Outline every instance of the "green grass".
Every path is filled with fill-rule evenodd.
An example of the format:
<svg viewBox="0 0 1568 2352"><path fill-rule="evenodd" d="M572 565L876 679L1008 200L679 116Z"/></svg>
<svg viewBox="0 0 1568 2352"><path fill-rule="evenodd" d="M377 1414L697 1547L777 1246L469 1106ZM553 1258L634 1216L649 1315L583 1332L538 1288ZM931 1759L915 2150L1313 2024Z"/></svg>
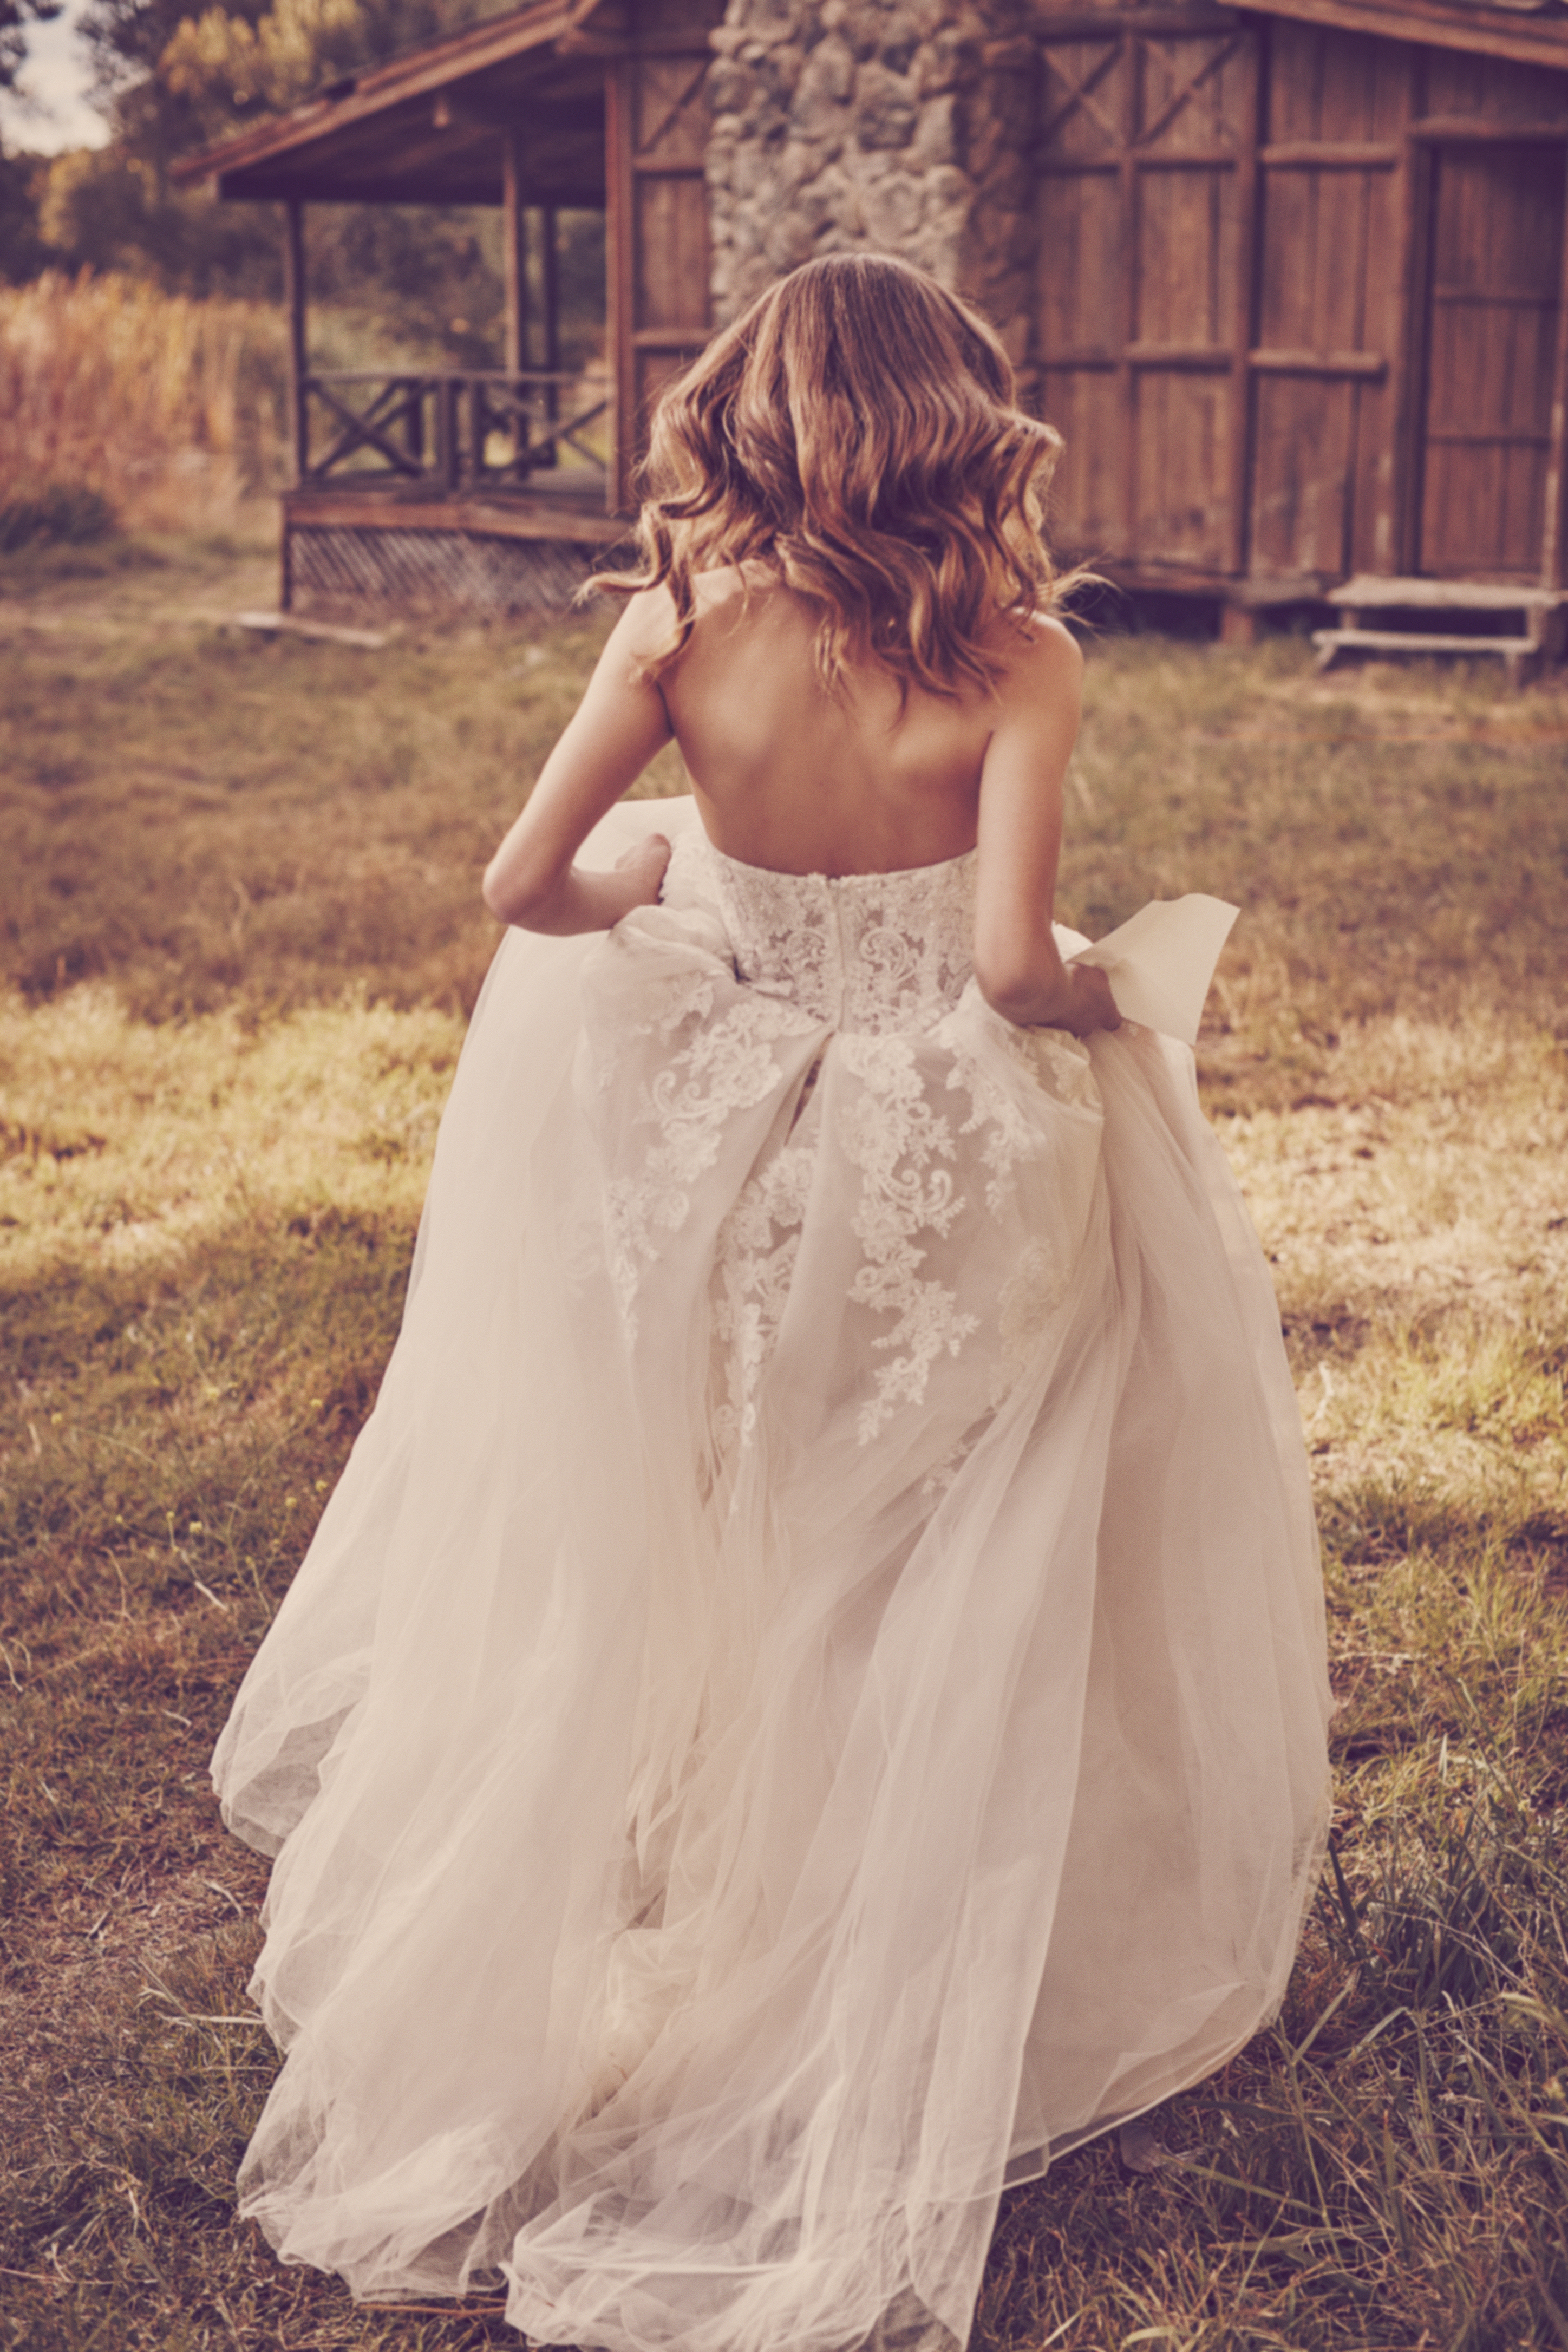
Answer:
<svg viewBox="0 0 1568 2352"><path fill-rule="evenodd" d="M487 2314L356 2310L335 2282L283 2267L232 2215L234 2167L275 2063L242 1998L264 1868L217 1829L204 1767L230 1696L371 1402L394 1334L434 1128L495 929L477 905L476 874L574 700L603 621L544 631L408 628L381 652L247 636L224 617L271 597L270 558L243 542L127 542L0 564L0 730L8 855L0 875L0 2347L39 2352L459 2347L510 2339ZM1203 1084L1272 1258L1319 1490L1336 1685L1337 1841L1280 2024L1163 2119L1183 2165L1134 2179L1098 2144L1007 2200L982 2302L975 2352L1106 2352L1144 2344L1197 2352L1504 2352L1568 2345L1568 1069L1563 1066L1568 694L1501 698L1484 676L1376 669L1316 682L1293 641L1236 654L1144 640L1100 647L1071 784L1063 913L1098 932L1150 896L1201 887L1243 904L1199 1052Z"/></svg>

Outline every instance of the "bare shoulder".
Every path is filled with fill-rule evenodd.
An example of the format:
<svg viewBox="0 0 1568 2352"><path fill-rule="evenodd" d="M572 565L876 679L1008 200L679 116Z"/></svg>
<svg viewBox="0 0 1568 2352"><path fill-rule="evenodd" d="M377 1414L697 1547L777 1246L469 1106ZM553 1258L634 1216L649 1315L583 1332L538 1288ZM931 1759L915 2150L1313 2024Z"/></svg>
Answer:
<svg viewBox="0 0 1568 2352"><path fill-rule="evenodd" d="M629 654L639 664L665 653L676 630L678 614L674 594L667 583L634 592L617 621L612 642ZM725 567L695 574L691 582L694 601L693 631L707 635L718 623L723 634L725 615L737 620L749 610L763 582L750 578L741 567Z"/></svg>
<svg viewBox="0 0 1568 2352"><path fill-rule="evenodd" d="M1084 665L1080 646L1067 626L1056 616L1036 614L1022 621L1007 620L999 647L1005 667L1001 689L1005 696L1010 688L1026 695L1043 690L1058 692L1067 688L1076 694L1080 687Z"/></svg>
<svg viewBox="0 0 1568 2352"><path fill-rule="evenodd" d="M617 619L610 642L624 649L637 664L651 657L667 645L677 623L674 600L667 585L662 583L633 593Z"/></svg>

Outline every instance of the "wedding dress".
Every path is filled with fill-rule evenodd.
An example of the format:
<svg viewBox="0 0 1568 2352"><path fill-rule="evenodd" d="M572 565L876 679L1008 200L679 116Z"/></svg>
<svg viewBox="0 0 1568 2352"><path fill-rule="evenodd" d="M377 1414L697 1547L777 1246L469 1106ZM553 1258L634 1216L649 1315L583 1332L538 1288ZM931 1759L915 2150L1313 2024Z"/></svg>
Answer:
<svg viewBox="0 0 1568 2352"><path fill-rule="evenodd" d="M748 868L712 850L689 808L663 803L615 817L676 834L662 903L586 939L505 938L479 1003L442 1128L403 1329L379 1398L298 1578L246 1680L214 1765L227 1822L276 1862L254 1991L287 2058L244 2163L242 2201L284 2257L340 2271L359 2295L446 2294L506 2284L509 2317L534 2341L642 2352L811 2352L964 2343L1001 2189L1221 2064L1279 2004L1324 1837L1326 1684L1321 1594L1301 1438L1268 1275L1234 1181L1198 1110L1190 1053L1143 1025L1091 1039L1014 1029L985 1005L970 971L974 859L832 881Z"/></svg>

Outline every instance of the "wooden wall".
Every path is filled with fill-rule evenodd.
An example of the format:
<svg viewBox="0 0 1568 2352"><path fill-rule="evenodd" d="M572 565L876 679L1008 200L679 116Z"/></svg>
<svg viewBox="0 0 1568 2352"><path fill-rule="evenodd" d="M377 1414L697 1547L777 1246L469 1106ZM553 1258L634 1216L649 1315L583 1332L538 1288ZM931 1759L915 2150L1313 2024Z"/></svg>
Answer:
<svg viewBox="0 0 1568 2352"><path fill-rule="evenodd" d="M710 331L709 236L704 161L710 118L706 84L712 56L708 35L723 15L723 0L632 0L627 47L606 66L606 135L608 200L609 332L616 373L617 433L612 502L622 512L635 509L634 470L646 445L647 420L661 386L701 351Z"/></svg>
<svg viewBox="0 0 1568 2352"><path fill-rule="evenodd" d="M1144 17L1136 30L1107 16L1104 27L1044 41L1038 171L1037 311L1041 408L1067 436L1069 457L1061 477L1056 530L1065 543L1131 566L1227 573L1240 563L1238 354L1243 289L1250 268L1251 189L1259 44L1257 33L1222 20L1210 30L1188 30L1184 21Z"/></svg>
<svg viewBox="0 0 1568 2352"><path fill-rule="evenodd" d="M1265 16L1139 12L1041 19L1037 328L1040 405L1068 437L1055 528L1064 548L1109 562L1132 580L1197 586L1246 581L1258 594L1310 590L1357 572L1530 579L1560 575L1568 308L1563 288L1568 72Z"/></svg>

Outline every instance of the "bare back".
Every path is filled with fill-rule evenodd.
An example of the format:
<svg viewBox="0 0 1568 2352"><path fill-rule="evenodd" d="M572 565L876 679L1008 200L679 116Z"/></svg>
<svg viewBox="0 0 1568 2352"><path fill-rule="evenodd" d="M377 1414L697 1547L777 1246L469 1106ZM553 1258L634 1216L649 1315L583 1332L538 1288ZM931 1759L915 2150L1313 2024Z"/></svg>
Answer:
<svg viewBox="0 0 1568 2352"><path fill-rule="evenodd" d="M1077 728L1081 658L1068 633L1053 619L1020 627L998 612L992 627L999 673L994 689L933 696L865 664L836 696L824 691L815 664L813 608L782 585L758 583L747 596L736 572L699 575L699 611L688 644L655 683L647 665L669 642L673 603L664 587L639 592L621 614L581 705L485 873L486 903L507 922L562 933L607 928L657 898L670 845L656 835L611 875L580 871L572 860L589 830L672 734L682 751L708 835L724 855L776 871L834 877L929 866L979 848L973 966L982 989L994 1007L1017 1023L1061 1025L1080 1034L1118 1022L1104 974L1064 968L1051 929L1064 776Z"/></svg>
<svg viewBox="0 0 1568 2352"><path fill-rule="evenodd" d="M880 667L866 666L837 697L825 691L815 661L816 614L807 602L773 583L744 593L738 572L705 575L698 619L682 657L662 681L663 697L707 829L719 849L743 862L784 871L836 874L897 869L935 863L963 854L975 845L983 765L999 710L995 698L973 690L942 698L912 688L906 698Z"/></svg>

